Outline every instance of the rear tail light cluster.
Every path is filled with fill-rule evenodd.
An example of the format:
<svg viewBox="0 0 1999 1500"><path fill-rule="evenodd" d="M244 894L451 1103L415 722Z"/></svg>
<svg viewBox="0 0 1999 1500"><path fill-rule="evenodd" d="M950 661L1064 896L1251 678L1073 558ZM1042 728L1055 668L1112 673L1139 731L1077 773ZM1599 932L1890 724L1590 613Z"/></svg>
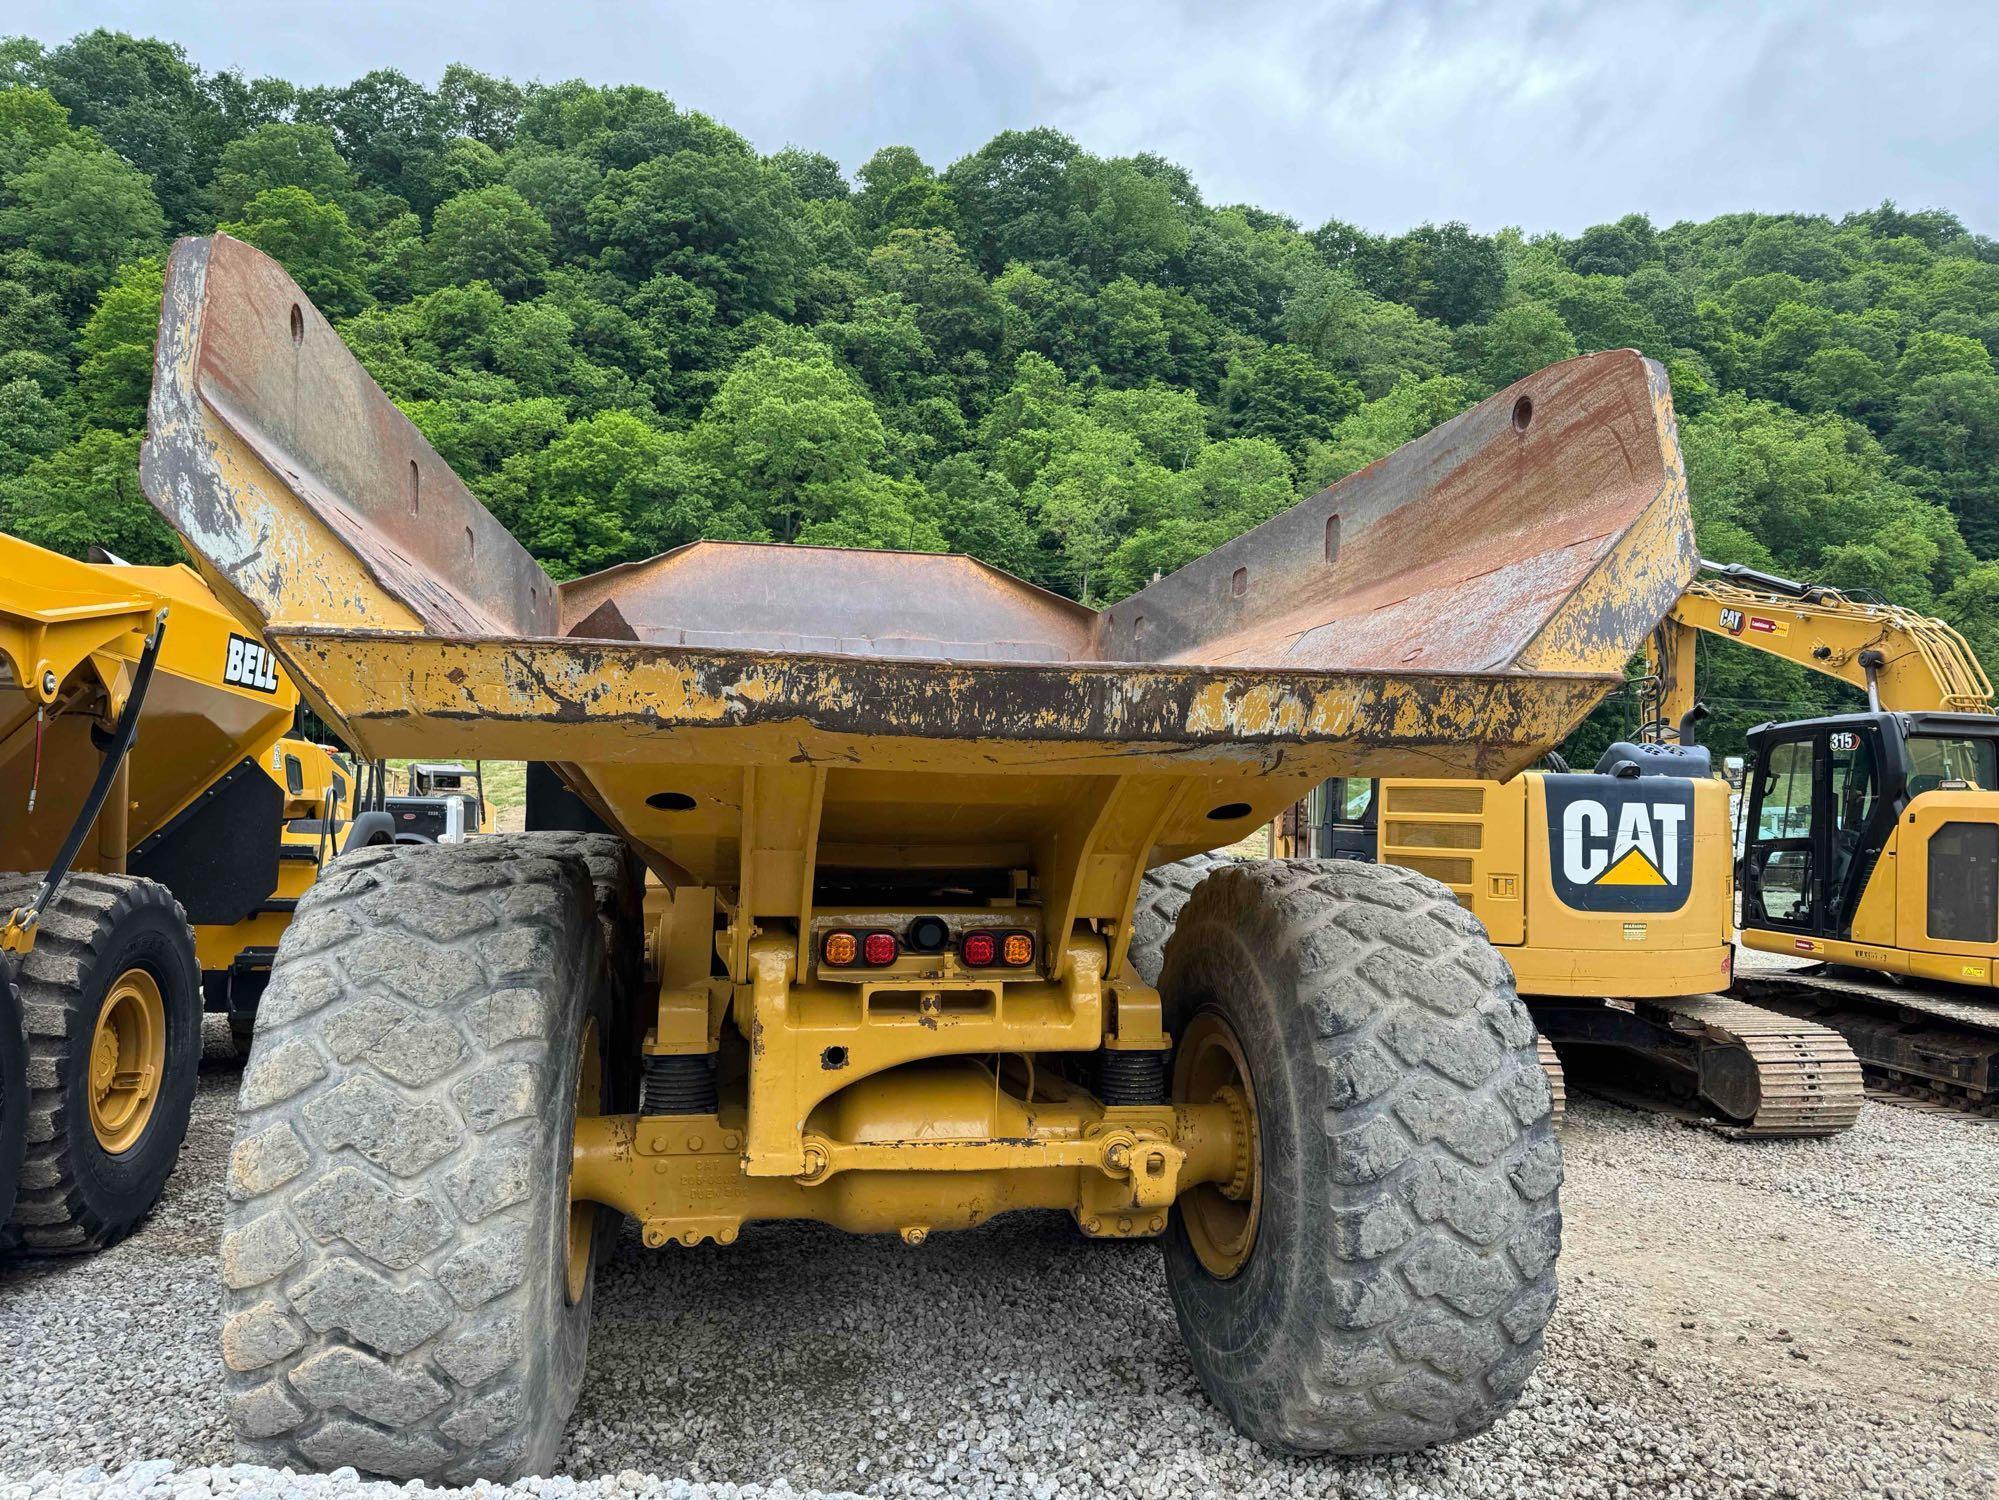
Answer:
<svg viewBox="0 0 1999 1500"><path fill-rule="evenodd" d="M827 932L821 940L820 957L825 966L836 968L858 967L879 968L890 966L899 955L900 945L895 933L883 930L859 932L842 929Z"/></svg>
<svg viewBox="0 0 1999 1500"><path fill-rule="evenodd" d="M977 968L994 967L1022 968L1032 963L1034 955L1034 940L1030 933L1019 930L982 930L968 933L963 937L960 948L961 958L967 967Z"/></svg>
<svg viewBox="0 0 1999 1500"><path fill-rule="evenodd" d="M904 950L901 941L893 931L836 929L823 934L820 946L821 963L830 968L884 968L893 964ZM964 934L959 943L959 955L966 968L1025 968L1032 964L1035 956L1034 935L1021 929L977 930Z"/></svg>

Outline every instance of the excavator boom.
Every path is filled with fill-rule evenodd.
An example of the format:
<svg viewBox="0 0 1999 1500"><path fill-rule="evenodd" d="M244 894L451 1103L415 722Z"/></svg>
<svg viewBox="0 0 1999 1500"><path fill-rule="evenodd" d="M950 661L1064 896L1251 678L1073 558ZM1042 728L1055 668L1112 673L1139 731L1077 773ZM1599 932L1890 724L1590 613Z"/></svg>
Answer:
<svg viewBox="0 0 1999 1500"><path fill-rule="evenodd" d="M1929 710L1992 714L1992 684L1964 637L1947 622L1897 606L1853 599L1835 588L1802 585L1742 567L1701 561L1706 576L1691 583L1647 642L1648 674L1646 729L1648 737L1677 740L1681 723L1696 708L1695 665L1699 637L1704 634L1733 641L1846 682L1868 693L1871 705L1893 711Z"/></svg>

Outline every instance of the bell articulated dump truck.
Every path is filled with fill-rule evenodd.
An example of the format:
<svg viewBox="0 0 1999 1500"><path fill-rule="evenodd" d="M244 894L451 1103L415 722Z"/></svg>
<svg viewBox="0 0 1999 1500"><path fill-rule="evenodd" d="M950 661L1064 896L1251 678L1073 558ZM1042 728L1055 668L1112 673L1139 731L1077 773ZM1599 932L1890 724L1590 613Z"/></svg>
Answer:
<svg viewBox="0 0 1999 1500"><path fill-rule="evenodd" d="M1629 350L1554 365L1113 607L1097 612L960 557L705 542L557 586L468 492L274 262L222 236L180 242L167 272L143 482L214 588L258 625L313 707L363 756L525 760L549 765L603 828L363 850L339 861L304 898L278 953L242 1086L222 1248L228 1404L246 1452L267 1462L453 1481L547 1469L580 1384L596 1257L620 1214L654 1247L734 1244L749 1223L800 1218L921 1243L1012 1209L1062 1210L1100 1239L1156 1238L1189 1356L1208 1394L1240 1431L1286 1454L1412 1450L1479 1432L1512 1404L1536 1361L1555 1294L1560 1158L1533 1029L1504 962L1445 886L1403 869L1326 861L1249 863L1205 880L1180 914L1155 985L1126 962L1144 871L1236 841L1332 775L1508 777L1555 745L1611 687L1697 565L1664 372ZM671 891L646 933L636 865Z"/></svg>
<svg viewBox="0 0 1999 1500"><path fill-rule="evenodd" d="M249 1017L292 909L333 849L325 830L338 820L346 789L323 748L289 736L298 695L267 650L218 603L192 569L81 562L0 535L0 873L0 1188L17 1181L17 1199L0 1220L0 1246L40 1253L97 1248L125 1236L152 1206L176 1162L195 1087L204 996L247 1041ZM315 820L320 832L291 831L300 820Z"/></svg>

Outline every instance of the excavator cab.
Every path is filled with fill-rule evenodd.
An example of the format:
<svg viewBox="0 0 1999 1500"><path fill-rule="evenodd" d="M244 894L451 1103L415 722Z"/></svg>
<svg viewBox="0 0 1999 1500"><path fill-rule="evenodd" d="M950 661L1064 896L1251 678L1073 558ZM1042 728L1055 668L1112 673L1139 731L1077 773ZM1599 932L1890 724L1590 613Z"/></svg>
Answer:
<svg viewBox="0 0 1999 1500"><path fill-rule="evenodd" d="M1880 712L1761 726L1748 734L1752 765L1740 878L1744 944L1960 982L1990 982L1990 963L1999 953L1999 811L1988 794L1999 789L1999 721L1988 715Z"/></svg>
<svg viewBox="0 0 1999 1500"><path fill-rule="evenodd" d="M1379 856L1379 779L1340 777L1318 784L1304 800L1303 838L1294 856L1373 861Z"/></svg>

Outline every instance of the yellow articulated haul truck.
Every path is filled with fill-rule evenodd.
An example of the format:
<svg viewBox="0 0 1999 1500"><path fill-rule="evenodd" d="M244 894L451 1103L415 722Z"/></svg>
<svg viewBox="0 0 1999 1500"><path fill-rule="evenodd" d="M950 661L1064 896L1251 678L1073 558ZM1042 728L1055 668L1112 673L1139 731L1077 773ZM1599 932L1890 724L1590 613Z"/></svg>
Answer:
<svg viewBox="0 0 1999 1500"><path fill-rule="evenodd" d="M143 481L218 593L255 622L315 710L361 755L512 759L548 764L611 833L543 832L359 851L309 891L280 947L243 1080L222 1247L228 1404L246 1452L270 1462L450 1481L546 1469L580 1384L595 1261L613 1215L630 1215L648 1246L729 1245L757 1220L806 1219L920 1243L1015 1208L1064 1210L1089 1236L1161 1239L1166 1280L1198 1378L1232 1423L1272 1449L1299 1454L1403 1451L1476 1433L1512 1404L1535 1363L1555 1294L1560 1158L1533 1029L1503 961L1445 886L1386 865L1258 862L1207 879L1180 915L1155 986L1126 961L1144 871L1236 841L1331 775L1507 777L1555 745L1605 693L1697 564L1664 372L1629 350L1552 366L1106 611L1089 610L964 558L709 542L557 586L479 505L274 262L221 235L179 243L168 267ZM672 892L645 933L634 860Z"/></svg>
<svg viewBox="0 0 1999 1500"><path fill-rule="evenodd" d="M0 1016L1 1171L18 1171L18 1199L0 1223L0 1244L37 1252L95 1248L125 1235L153 1204L176 1160L194 1089L204 991L247 1037L248 1017L292 908L330 852L324 834L287 833L287 820L337 818L344 789L324 749L289 736L298 695L266 649L221 607L191 568L85 564L0 535L0 971L13 1013ZM12 1081L4 1054L19 1045L25 1078Z"/></svg>

